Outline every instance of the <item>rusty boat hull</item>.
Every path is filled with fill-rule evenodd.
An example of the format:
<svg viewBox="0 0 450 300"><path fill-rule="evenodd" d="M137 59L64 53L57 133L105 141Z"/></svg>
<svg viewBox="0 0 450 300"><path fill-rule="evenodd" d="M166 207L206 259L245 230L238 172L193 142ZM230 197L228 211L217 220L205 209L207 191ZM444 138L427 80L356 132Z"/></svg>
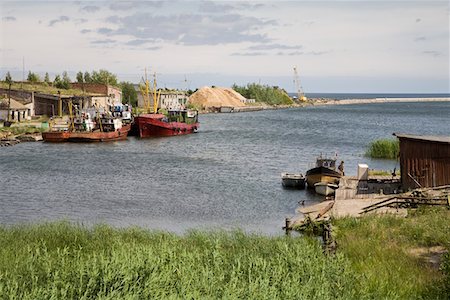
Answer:
<svg viewBox="0 0 450 300"><path fill-rule="evenodd" d="M142 138L153 137L162 137L182 135L195 133L199 127L199 123L197 122L190 123L180 122L172 122L164 121L164 115L160 114L144 114L134 118L134 128L136 135Z"/></svg>
<svg viewBox="0 0 450 300"><path fill-rule="evenodd" d="M54 132L46 132L42 133L43 140L46 142L60 143L61 142L104 142L124 140L127 139L128 133L132 125L128 124L123 126L119 129L115 131L105 132L98 131L86 132L72 132L68 131Z"/></svg>

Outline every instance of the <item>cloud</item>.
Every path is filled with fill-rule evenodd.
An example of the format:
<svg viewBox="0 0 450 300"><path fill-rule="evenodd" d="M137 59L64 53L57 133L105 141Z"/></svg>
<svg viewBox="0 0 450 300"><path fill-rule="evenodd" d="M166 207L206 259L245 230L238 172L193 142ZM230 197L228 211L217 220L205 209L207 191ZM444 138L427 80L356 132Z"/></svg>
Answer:
<svg viewBox="0 0 450 300"><path fill-rule="evenodd" d="M100 7L92 5L87 5L89 6L85 6L81 8L80 7L80 11L90 13L94 13L100 10Z"/></svg>
<svg viewBox="0 0 450 300"><path fill-rule="evenodd" d="M145 48L146 50L153 51L161 49L161 47L159 46L151 46L153 47L149 47Z"/></svg>
<svg viewBox="0 0 450 300"><path fill-rule="evenodd" d="M109 44L114 43L117 41L110 39L107 39L103 40L95 40L90 43L92 44Z"/></svg>
<svg viewBox="0 0 450 300"><path fill-rule="evenodd" d="M12 16L5 16L7 17L3 17L2 20L3 21L7 22L11 22L16 21L16 18Z"/></svg>
<svg viewBox="0 0 450 300"><path fill-rule="evenodd" d="M442 55L442 53L438 51L422 51L422 54L434 56L432 57L438 57Z"/></svg>
<svg viewBox="0 0 450 300"><path fill-rule="evenodd" d="M74 20L75 24L82 24L88 22L88 20L84 18L78 18L80 19L76 19Z"/></svg>
<svg viewBox="0 0 450 300"><path fill-rule="evenodd" d="M84 29L79 32L83 34L89 33L92 31L88 29Z"/></svg>
<svg viewBox="0 0 450 300"><path fill-rule="evenodd" d="M49 22L49 25L50 27L53 26L58 23L66 22L70 20L70 18L66 16L61 16L57 19L54 19Z"/></svg>
<svg viewBox="0 0 450 300"><path fill-rule="evenodd" d="M301 45L297 45L289 46L291 45L272 44L260 44L262 45L257 45L248 47L248 50L268 50L283 49L287 50L288 49L301 49L302 47Z"/></svg>
<svg viewBox="0 0 450 300"><path fill-rule="evenodd" d="M261 56L268 55L267 53L261 52L245 52L243 53L232 53L231 56Z"/></svg>
<svg viewBox="0 0 450 300"><path fill-rule="evenodd" d="M323 55L329 53L329 51L311 51L307 52L299 51L296 51L292 52L278 52L277 55L280 56L290 56L307 55L311 55L316 56Z"/></svg>
<svg viewBox="0 0 450 300"><path fill-rule="evenodd" d="M144 39L133 39L135 40L131 40L126 43L126 45L133 46L139 46L147 43L154 42L154 40Z"/></svg>
<svg viewBox="0 0 450 300"><path fill-rule="evenodd" d="M417 23L421 22L422 20L419 18L418 18L414 21Z"/></svg>
<svg viewBox="0 0 450 300"><path fill-rule="evenodd" d="M109 35L114 32L114 30L109 28L102 27L102 28L97 29L97 32L101 34L108 35Z"/></svg>
<svg viewBox="0 0 450 300"><path fill-rule="evenodd" d="M221 13L228 12L236 8L231 5L227 4L218 4L214 2L210 1L204 1L203 3L202 1L199 7L199 11L203 12L212 13Z"/></svg>
<svg viewBox="0 0 450 300"><path fill-rule="evenodd" d="M272 41L265 34L251 33L256 30L269 26L277 25L277 21L259 19L255 17L249 17L236 14L214 15L189 14L173 15L154 15L150 13L136 13L125 17L113 16L108 17L107 21L119 26L117 30L99 31L97 32L109 35L126 35L140 39L150 39L166 41L187 45L213 45L244 42L265 43Z"/></svg>
<svg viewBox="0 0 450 300"><path fill-rule="evenodd" d="M164 1L115 1L110 4L109 8L114 11L123 11L130 10L134 8L151 7L162 7L164 3Z"/></svg>
<svg viewBox="0 0 450 300"><path fill-rule="evenodd" d="M418 37L413 40L417 42L420 41L425 41L426 39L426 37L422 36L420 37Z"/></svg>

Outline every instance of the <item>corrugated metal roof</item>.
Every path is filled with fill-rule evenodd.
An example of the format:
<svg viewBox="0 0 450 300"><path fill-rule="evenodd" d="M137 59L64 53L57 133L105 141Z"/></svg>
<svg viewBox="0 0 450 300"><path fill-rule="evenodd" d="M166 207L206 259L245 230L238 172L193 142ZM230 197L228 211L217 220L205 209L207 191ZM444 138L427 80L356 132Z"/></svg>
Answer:
<svg viewBox="0 0 450 300"><path fill-rule="evenodd" d="M399 138L403 138L410 139L425 141L437 142L444 143L450 143L450 136L441 136L421 135L412 135L408 134L394 133L393 135Z"/></svg>

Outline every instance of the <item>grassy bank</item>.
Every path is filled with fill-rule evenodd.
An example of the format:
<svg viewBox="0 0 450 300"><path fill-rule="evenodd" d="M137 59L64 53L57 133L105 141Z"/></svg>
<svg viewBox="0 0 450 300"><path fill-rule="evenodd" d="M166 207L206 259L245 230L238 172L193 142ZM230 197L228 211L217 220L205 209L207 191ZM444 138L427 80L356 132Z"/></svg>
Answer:
<svg viewBox="0 0 450 300"><path fill-rule="evenodd" d="M265 237L237 232L229 233L213 232L207 233L193 232L184 236L146 231L138 228L122 229L113 229L107 226L88 228L62 223L0 228L0 299L85 299L89 298L116 299L145 299L149 298L168 299L333 299L445 299L449 294L450 260L447 256L447 277L414 254L415 249L437 246L450 247L450 211L446 209L417 211L405 219L391 216L365 217L360 219L346 218L332 221L336 224L338 250L336 256L325 256L318 240L304 237Z"/></svg>
<svg viewBox="0 0 450 300"><path fill-rule="evenodd" d="M355 287L366 295L370 295L375 299L449 299L450 291L450 255L444 255L444 269L439 270L439 252L434 249L450 250L450 210L446 208L410 210L408 218L402 218L390 215L376 216L367 216L363 218L346 218L335 220L339 251L351 261L352 268L360 277ZM435 264L430 263L433 259L435 260Z"/></svg>
<svg viewBox="0 0 450 300"><path fill-rule="evenodd" d="M398 159L397 158L399 154L399 141L395 139L380 139L372 142L369 145L365 155L368 157L373 158L394 159Z"/></svg>
<svg viewBox="0 0 450 300"><path fill-rule="evenodd" d="M323 299L352 298L354 277L350 272L348 262L340 256L333 258L324 256L317 241L305 239L273 238L247 235L240 233L192 233L183 237L162 233L154 233L138 229L115 230L103 225L90 230L85 228L60 223L48 225L2 228L0 232L0 299L45 299L53 297L57 299L107 298L164 299L215 299L219 298L244 299L307 299L318 298Z"/></svg>

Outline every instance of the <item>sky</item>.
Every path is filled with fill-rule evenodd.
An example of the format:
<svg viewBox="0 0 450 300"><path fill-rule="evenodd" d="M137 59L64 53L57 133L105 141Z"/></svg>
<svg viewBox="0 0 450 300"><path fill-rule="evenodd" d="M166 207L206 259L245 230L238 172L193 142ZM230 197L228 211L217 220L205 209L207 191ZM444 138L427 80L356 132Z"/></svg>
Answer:
<svg viewBox="0 0 450 300"><path fill-rule="evenodd" d="M149 1L0 1L0 75L2 79L9 70L15 80L19 80L30 71L38 73L42 78L46 71L52 76L67 71L73 80L77 72L105 69L117 75L119 80L139 83L147 69L148 74L156 73L160 87L195 89L206 85L217 86L245 85L252 82L283 87L290 92L295 91L293 67L297 67L303 92L347 93L450 93L449 38L450 1L338 1Z"/></svg>

